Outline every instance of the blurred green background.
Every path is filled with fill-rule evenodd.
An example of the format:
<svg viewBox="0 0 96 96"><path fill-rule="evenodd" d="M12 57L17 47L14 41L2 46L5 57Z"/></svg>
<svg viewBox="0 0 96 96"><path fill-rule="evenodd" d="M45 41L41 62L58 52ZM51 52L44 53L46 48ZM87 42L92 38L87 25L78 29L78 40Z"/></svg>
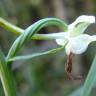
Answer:
<svg viewBox="0 0 96 96"><path fill-rule="evenodd" d="M66 75L64 66L66 62L67 58L67 57L64 50L55 54L42 56L26 61L17 61L13 63L12 68L16 85L18 96L69 96L69 95L83 84L93 59L96 52L96 42L95 42L89 45L89 47L85 53L81 55L75 55L73 59L73 74L76 75L80 74L83 76L82 80L77 80L73 81L68 79L67 75ZM30 25L39 20L43 18L50 17L54 17L59 18L63 20L68 24L72 22L79 16L84 14L87 15L95 15L96 13L96 0L0 0L0 17L1 17L10 22L24 29L25 29ZM32 40L26 44L21 50L19 54L26 54L44 51L57 47L57 45L55 41L47 41L39 40L41 41L36 40ZM6 55L9 49L14 41L14 40L19 36L15 34L7 31L0 27L0 46ZM57 32L63 31L62 30L56 27L46 27L48 28L44 28L38 33L44 33L42 34ZM96 25L91 25L86 31L86 33L91 34L95 34L96 30ZM4 95L1 83L0 84L0 96L4 96ZM96 96L96 91L95 93L96 88L94 88L94 89L91 96Z"/></svg>

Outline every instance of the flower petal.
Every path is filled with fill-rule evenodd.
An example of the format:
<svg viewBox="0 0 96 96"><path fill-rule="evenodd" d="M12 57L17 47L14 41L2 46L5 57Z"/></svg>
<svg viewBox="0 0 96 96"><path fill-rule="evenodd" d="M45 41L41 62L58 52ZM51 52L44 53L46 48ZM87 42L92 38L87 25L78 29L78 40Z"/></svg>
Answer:
<svg viewBox="0 0 96 96"><path fill-rule="evenodd" d="M61 34L60 32L61 37L63 37L63 39L56 39L56 43L59 45L63 46L67 43L65 42L68 42L69 34L68 32L64 32ZM59 34L58 35L59 37Z"/></svg>
<svg viewBox="0 0 96 96"><path fill-rule="evenodd" d="M92 16L82 15L78 17L75 21L75 23L74 21L71 25L70 23L70 28L75 26L76 25L81 22L91 23L95 23L95 16Z"/></svg>
<svg viewBox="0 0 96 96"><path fill-rule="evenodd" d="M91 16L83 15L81 16L79 16L75 21L74 23L73 21L73 23L69 25L69 30L71 31L69 31L71 36L77 36L83 33L90 24L95 23L95 16Z"/></svg>
<svg viewBox="0 0 96 96"><path fill-rule="evenodd" d="M67 55L68 53L69 55L69 49L70 51L71 52L75 54L81 54L87 50L88 46L91 42L96 41L96 35L91 36L86 34L81 34L83 35L80 35L76 37L70 39L69 43L66 48Z"/></svg>
<svg viewBox="0 0 96 96"><path fill-rule="evenodd" d="M66 44L66 40L62 39L56 39L57 44L63 46Z"/></svg>

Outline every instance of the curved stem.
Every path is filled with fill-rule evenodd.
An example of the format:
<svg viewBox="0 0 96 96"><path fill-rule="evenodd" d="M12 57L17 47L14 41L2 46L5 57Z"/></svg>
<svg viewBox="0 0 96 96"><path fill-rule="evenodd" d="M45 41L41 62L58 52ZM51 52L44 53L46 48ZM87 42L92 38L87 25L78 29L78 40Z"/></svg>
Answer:
<svg viewBox="0 0 96 96"><path fill-rule="evenodd" d="M22 34L25 30L14 25L10 23L2 18L0 18L0 26L5 29L9 30L9 31L14 33L18 35ZM59 33L52 33L50 34L35 34L34 37L33 35L31 39L40 40L50 40L62 38L64 37ZM63 27L65 26L60 26Z"/></svg>
<svg viewBox="0 0 96 96"><path fill-rule="evenodd" d="M5 95L6 96L16 96L15 88L12 76L11 71L8 69L5 58L1 50L0 51L0 77L3 87Z"/></svg>

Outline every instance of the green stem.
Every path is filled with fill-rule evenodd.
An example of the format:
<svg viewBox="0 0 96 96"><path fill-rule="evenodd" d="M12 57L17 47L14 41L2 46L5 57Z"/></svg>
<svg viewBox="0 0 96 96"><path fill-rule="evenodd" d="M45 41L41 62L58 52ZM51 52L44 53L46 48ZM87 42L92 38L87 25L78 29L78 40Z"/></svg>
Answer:
<svg viewBox="0 0 96 96"><path fill-rule="evenodd" d="M12 78L13 80L12 76L11 71L8 69L5 58L1 50L0 51L0 77L3 87L5 95L6 96L16 96L16 94L14 84Z"/></svg>
<svg viewBox="0 0 96 96"><path fill-rule="evenodd" d="M9 30L11 32L18 34L20 34L24 32L24 30L8 22L2 18L0 18L0 26L4 28L5 29Z"/></svg>
<svg viewBox="0 0 96 96"><path fill-rule="evenodd" d="M5 29L9 30L9 31L19 35L23 33L25 30L18 27L8 22L2 18L0 18L0 26ZM60 38L64 38L63 37L61 34L57 33L53 33L49 34L36 34L30 39L41 40L51 40ZM62 25L63 25L64 22L62 22L60 21ZM60 26L63 27L64 27L64 26ZM58 18L57 20L59 20Z"/></svg>

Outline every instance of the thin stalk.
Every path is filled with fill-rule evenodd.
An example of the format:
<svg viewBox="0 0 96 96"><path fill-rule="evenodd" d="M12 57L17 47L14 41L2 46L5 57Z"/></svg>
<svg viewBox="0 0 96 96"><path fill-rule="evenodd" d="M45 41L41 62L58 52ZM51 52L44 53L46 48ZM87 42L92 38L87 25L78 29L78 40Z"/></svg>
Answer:
<svg viewBox="0 0 96 96"><path fill-rule="evenodd" d="M2 18L0 18L0 26L5 29L9 30L9 31L14 33L18 35L22 34L25 30L14 25L10 23ZM31 39L40 40L52 40L61 38L65 38L61 35L63 34L57 33L53 33L49 34L34 34L34 37L33 35Z"/></svg>
<svg viewBox="0 0 96 96"><path fill-rule="evenodd" d="M5 96L16 96L15 88L12 76L11 72L8 68L6 63L5 58L1 50L0 51L0 77L2 85L4 90Z"/></svg>

